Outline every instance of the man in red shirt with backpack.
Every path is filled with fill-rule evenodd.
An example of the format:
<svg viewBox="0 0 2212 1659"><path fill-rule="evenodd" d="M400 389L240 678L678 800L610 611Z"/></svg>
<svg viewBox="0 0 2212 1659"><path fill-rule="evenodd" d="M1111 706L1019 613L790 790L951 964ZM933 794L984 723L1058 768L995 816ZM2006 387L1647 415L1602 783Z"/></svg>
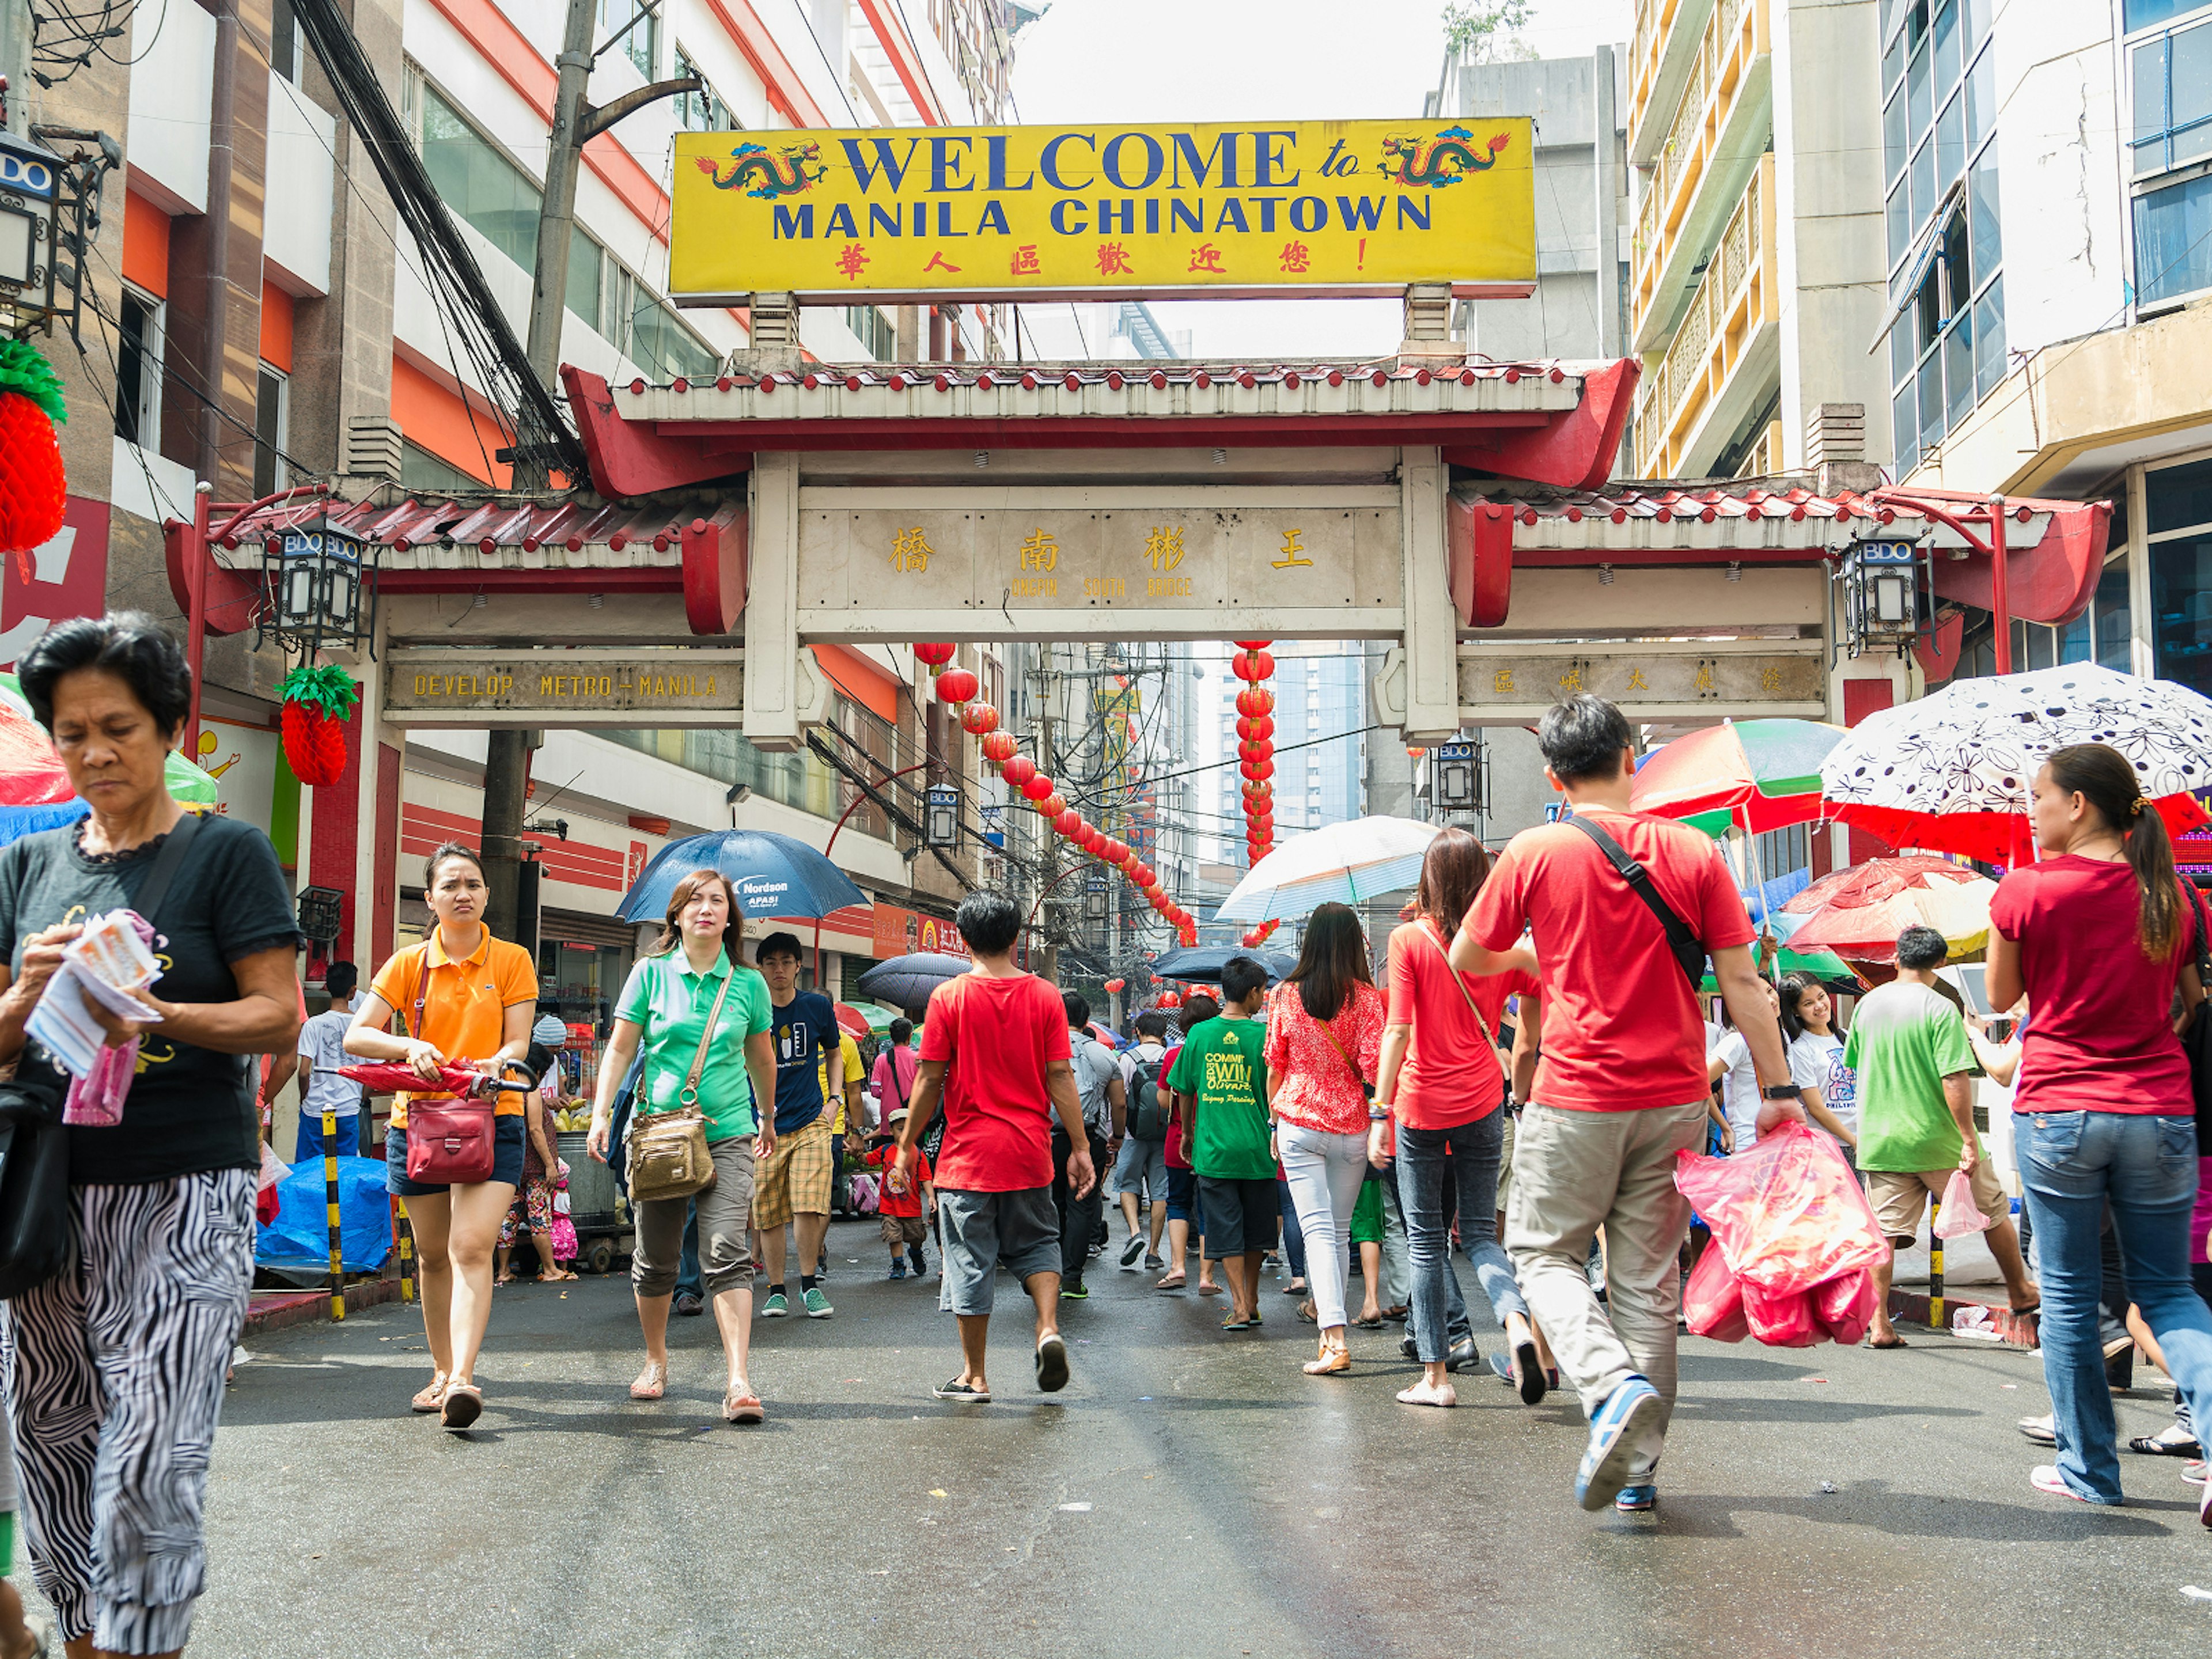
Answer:
<svg viewBox="0 0 2212 1659"><path fill-rule="evenodd" d="M1656 1470L1677 1388L1678 1254L1691 1214L1673 1179L1676 1152L1703 1149L1708 1090L1704 1027L1696 994L1706 956L1768 1095L1796 1098L1784 1050L1752 955L1750 919L1715 843L1696 830L1631 809L1635 738L1613 704L1584 694L1551 708L1538 730L1549 782L1564 793L1573 817L1522 832L1500 856L1464 921L1450 954L1454 968L1480 975L1500 972L1524 929L1533 933L1543 1005L1542 1059L1517 1131L1505 1243L1530 1310L1590 1417L1590 1437L1575 1484L1583 1508L1644 1511L1656 1506ZM1598 1228L1605 1229L1607 1299L1600 1304L1584 1269Z"/></svg>

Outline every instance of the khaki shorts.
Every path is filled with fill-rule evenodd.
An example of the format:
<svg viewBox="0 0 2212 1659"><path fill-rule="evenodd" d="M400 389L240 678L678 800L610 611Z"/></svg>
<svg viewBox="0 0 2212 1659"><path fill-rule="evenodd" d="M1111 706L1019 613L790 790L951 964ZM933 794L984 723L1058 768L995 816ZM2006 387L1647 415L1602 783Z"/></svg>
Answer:
<svg viewBox="0 0 2212 1659"><path fill-rule="evenodd" d="M923 1217L879 1214L879 1230L883 1241L896 1252L904 1244L921 1244L929 1238L928 1224Z"/></svg>
<svg viewBox="0 0 2212 1659"><path fill-rule="evenodd" d="M752 1225L764 1231L784 1225L796 1213L829 1215L833 1163L830 1121L821 1116L787 1136L778 1136L774 1153L759 1165L752 1211Z"/></svg>
<svg viewBox="0 0 2212 1659"><path fill-rule="evenodd" d="M1497 1213L1506 1212L1511 1184L1514 1151L1518 1119L1517 1115L1507 1109L1502 1112L1502 1142L1496 1194Z"/></svg>
<svg viewBox="0 0 2212 1659"><path fill-rule="evenodd" d="M1863 1171L1867 1191L1882 1233L1891 1240L1917 1238L1921 1219L1931 1196L1939 1200L1956 1170L1955 1167L1923 1172ZM1976 1206L1984 1217L2003 1219L2009 1216L2009 1205L2000 1187L1990 1159L1985 1155L1978 1162L1970 1182Z"/></svg>

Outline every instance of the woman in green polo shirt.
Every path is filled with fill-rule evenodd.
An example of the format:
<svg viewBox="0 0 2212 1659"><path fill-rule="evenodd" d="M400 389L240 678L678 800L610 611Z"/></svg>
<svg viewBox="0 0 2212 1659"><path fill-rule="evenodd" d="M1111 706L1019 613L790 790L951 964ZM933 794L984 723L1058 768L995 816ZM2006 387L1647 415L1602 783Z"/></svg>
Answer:
<svg viewBox="0 0 2212 1659"><path fill-rule="evenodd" d="M666 1328L689 1209L696 1204L704 1289L714 1308L729 1367L722 1413L731 1422L758 1422L764 1413L747 1373L753 1271L748 1237L756 1160L774 1150L773 1119L759 1117L754 1102L774 1097L775 1068L767 985L758 972L741 962L741 922L728 878L714 870L699 870L678 883L654 950L632 970L617 1006L610 1048L599 1076L588 1151L606 1161L613 1094L641 1052L644 1060L636 1086L637 1110L675 1109L712 1013L720 1004L697 1088L715 1180L696 1197L634 1202L633 1286L648 1358L629 1395L644 1401L661 1399L667 1382Z"/></svg>

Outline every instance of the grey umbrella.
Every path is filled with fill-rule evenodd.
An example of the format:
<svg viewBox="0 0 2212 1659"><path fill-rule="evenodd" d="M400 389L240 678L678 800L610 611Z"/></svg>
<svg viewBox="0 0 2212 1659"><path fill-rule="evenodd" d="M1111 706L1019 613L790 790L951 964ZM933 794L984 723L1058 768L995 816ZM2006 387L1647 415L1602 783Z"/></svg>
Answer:
<svg viewBox="0 0 2212 1659"><path fill-rule="evenodd" d="M945 954L924 952L903 955L877 963L860 976L858 988L866 996L918 1017L926 1008L930 996L938 985L969 971L973 963L966 959Z"/></svg>
<svg viewBox="0 0 2212 1659"><path fill-rule="evenodd" d="M1239 956L1253 958L1267 971L1271 983L1279 981L1296 967L1295 958L1288 953L1243 947L1212 945L1176 950L1150 963L1150 970L1157 979L1218 984L1226 962Z"/></svg>

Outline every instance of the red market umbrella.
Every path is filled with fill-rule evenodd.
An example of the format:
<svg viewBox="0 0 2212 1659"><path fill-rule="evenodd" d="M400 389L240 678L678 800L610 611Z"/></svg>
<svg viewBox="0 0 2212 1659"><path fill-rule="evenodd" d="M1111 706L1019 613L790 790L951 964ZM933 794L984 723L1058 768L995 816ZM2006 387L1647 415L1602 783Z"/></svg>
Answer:
<svg viewBox="0 0 2212 1659"><path fill-rule="evenodd" d="M1818 820L1825 815L1820 775L1821 762L1846 734L1841 726L1795 718L1741 720L1696 731L1665 744L1638 769L1632 787L1633 809L1695 823L1716 836L1730 824L1757 833Z"/></svg>
<svg viewBox="0 0 2212 1659"><path fill-rule="evenodd" d="M1909 926L1929 926L1944 937L1954 957L1971 955L1986 946L1990 907L1996 886L1977 872L1929 856L1878 860L1824 878L1790 901L1783 913L1805 918L1789 936L1792 950L1826 950L1850 961L1893 963L1898 936Z"/></svg>
<svg viewBox="0 0 2212 1659"><path fill-rule="evenodd" d="M833 1003L836 1022L842 1031L857 1041L867 1038L871 1034L871 1029L865 1017L856 1009L842 1002Z"/></svg>

